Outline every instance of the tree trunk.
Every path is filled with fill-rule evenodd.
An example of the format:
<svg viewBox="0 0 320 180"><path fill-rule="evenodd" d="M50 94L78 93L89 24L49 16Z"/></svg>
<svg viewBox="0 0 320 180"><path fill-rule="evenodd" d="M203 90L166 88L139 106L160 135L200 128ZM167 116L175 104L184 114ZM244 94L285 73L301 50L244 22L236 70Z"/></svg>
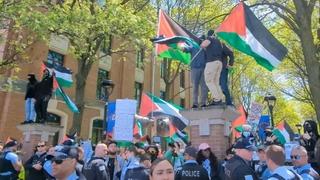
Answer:
<svg viewBox="0 0 320 180"><path fill-rule="evenodd" d="M78 62L78 71L76 75L76 87L75 98L75 102L79 110L79 113L74 113L73 116L73 122L71 128L73 130L79 133L80 135L84 110L85 106L85 102L84 97L85 93L86 81L91 68L92 63L90 62L86 62L88 61L87 58L85 59L80 59Z"/></svg>
<svg viewBox="0 0 320 180"><path fill-rule="evenodd" d="M311 21L313 9L312 9L304 2L300 0L296 0L294 1L296 8L296 22L299 28L299 32L296 32L300 39L305 63L308 76L309 87L311 92L311 98L314 105L317 117L317 121L320 122L320 66L320 62L317 58L317 50L312 33L312 28Z"/></svg>

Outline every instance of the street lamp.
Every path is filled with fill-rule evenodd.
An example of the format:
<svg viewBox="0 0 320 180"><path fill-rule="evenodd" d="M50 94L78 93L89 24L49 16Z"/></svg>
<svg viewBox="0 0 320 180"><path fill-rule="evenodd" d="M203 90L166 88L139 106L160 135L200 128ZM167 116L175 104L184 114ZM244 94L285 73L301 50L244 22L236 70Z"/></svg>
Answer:
<svg viewBox="0 0 320 180"><path fill-rule="evenodd" d="M111 94L115 85L112 80L108 79L103 79L101 83L101 87L103 88L105 93L103 99L104 103L105 101L104 111L103 128L103 135L102 139L105 139L106 137L106 122L108 106L109 97Z"/></svg>
<svg viewBox="0 0 320 180"><path fill-rule="evenodd" d="M298 130L299 136L301 133L302 125L300 123L295 125Z"/></svg>
<svg viewBox="0 0 320 180"><path fill-rule="evenodd" d="M274 127L273 111L273 109L275 105L276 101L276 97L269 93L264 97L264 101L267 102L268 107L270 115L271 122L271 126Z"/></svg>

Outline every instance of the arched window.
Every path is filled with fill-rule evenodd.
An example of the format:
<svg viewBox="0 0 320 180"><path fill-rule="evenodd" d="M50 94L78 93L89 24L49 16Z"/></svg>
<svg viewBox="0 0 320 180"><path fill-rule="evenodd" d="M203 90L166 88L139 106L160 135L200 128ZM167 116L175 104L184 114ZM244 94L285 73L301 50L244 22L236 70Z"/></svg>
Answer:
<svg viewBox="0 0 320 180"><path fill-rule="evenodd" d="M91 140L93 144L97 144L101 138L103 134L103 120L101 119L95 119L94 121L93 119L92 128L92 135Z"/></svg>

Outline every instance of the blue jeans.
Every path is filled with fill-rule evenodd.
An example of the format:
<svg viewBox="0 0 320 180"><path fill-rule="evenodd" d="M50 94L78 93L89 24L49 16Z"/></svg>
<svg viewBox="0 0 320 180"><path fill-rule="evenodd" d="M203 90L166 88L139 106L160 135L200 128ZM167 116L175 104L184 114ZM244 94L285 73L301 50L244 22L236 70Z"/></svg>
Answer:
<svg viewBox="0 0 320 180"><path fill-rule="evenodd" d="M193 104L195 105L199 105L198 103L199 89L199 85L201 89L201 99L200 104L202 105L206 105L207 98L208 94L208 88L205 82L204 75L204 69L200 68L192 68L191 71L191 78L193 86Z"/></svg>
<svg viewBox="0 0 320 180"><path fill-rule="evenodd" d="M221 74L220 77L220 85L223 92L225 96L226 100L226 104L228 105L232 105L232 101L228 85L228 69L226 68L222 68Z"/></svg>
<svg viewBox="0 0 320 180"><path fill-rule="evenodd" d="M27 98L25 101L25 121L34 121L35 119L36 112L35 111L35 99L31 98Z"/></svg>

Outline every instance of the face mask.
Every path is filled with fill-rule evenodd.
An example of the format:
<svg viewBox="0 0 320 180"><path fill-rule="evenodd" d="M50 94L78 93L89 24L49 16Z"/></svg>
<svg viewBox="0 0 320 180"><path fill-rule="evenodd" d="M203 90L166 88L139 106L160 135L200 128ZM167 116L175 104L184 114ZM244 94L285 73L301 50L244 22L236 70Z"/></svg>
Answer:
<svg viewBox="0 0 320 180"><path fill-rule="evenodd" d="M250 136L250 132L248 132L246 131L241 134L245 137L249 137Z"/></svg>

